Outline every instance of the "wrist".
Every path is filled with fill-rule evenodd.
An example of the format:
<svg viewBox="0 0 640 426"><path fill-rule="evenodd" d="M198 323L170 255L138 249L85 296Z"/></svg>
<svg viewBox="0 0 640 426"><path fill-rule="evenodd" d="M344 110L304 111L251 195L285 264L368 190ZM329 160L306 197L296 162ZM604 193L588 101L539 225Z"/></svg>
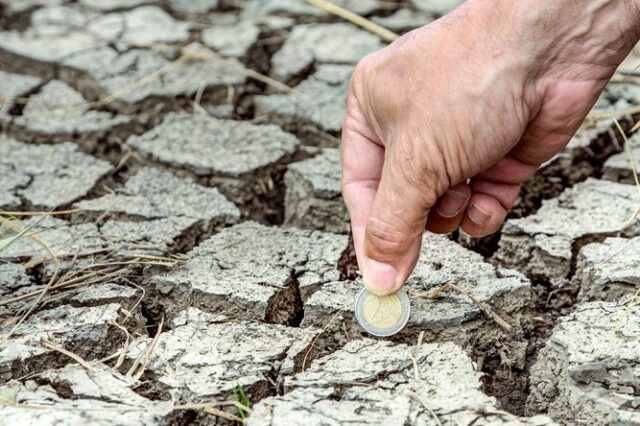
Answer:
<svg viewBox="0 0 640 426"><path fill-rule="evenodd" d="M608 79L640 38L640 0L625 1L615 0L560 1L554 0L523 0L517 1L507 0L501 1L471 0L484 16L484 20L493 15L498 34L526 57L530 74L538 76L559 77L567 78L566 73L573 73L572 78Z"/></svg>

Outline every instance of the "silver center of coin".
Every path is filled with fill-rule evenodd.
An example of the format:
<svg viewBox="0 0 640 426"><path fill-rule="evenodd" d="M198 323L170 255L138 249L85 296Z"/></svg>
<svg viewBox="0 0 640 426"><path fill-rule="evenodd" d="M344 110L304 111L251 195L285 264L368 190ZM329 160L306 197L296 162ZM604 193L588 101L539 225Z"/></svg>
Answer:
<svg viewBox="0 0 640 426"><path fill-rule="evenodd" d="M356 300L355 312L356 318L361 327L370 334L380 337L387 337L395 334L404 328L407 323L410 316L410 305L409 298L405 290L401 289L396 293L386 296L378 297L364 288L359 294Z"/></svg>

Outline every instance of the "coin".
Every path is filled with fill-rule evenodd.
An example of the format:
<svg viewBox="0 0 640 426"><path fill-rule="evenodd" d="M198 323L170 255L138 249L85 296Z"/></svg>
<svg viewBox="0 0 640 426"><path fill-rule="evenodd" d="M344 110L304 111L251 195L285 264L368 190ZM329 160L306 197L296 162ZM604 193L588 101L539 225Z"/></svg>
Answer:
<svg viewBox="0 0 640 426"><path fill-rule="evenodd" d="M393 294L385 296L378 296L370 292L364 288L359 294L356 300L355 312L356 318L361 327L370 334L380 337L387 337L395 334L404 328L408 321L410 314L410 304L408 296L405 290L401 289Z"/></svg>

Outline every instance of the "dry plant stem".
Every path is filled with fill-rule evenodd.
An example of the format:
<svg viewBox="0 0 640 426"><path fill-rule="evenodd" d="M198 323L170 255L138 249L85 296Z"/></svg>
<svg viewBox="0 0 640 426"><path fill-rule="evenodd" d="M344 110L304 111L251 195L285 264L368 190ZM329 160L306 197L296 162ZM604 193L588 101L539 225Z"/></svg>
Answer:
<svg viewBox="0 0 640 426"><path fill-rule="evenodd" d="M55 269L51 278L45 287L41 291L38 297L31 304L27 312L16 322L11 330L0 341L0 348L3 347L6 342L13 334L17 329L35 309L56 281L60 268L60 264L58 259L56 256L44 242L36 235L30 238L43 247L55 262Z"/></svg>
<svg viewBox="0 0 640 426"><path fill-rule="evenodd" d="M396 40L399 36L385 28L359 15L326 0L305 0L309 3L317 7L342 18L371 32L379 36L383 40L389 42Z"/></svg>
<svg viewBox="0 0 640 426"><path fill-rule="evenodd" d="M164 322L164 315L162 315L160 320L156 334L153 339L151 343L147 349L144 353L140 367L138 371L134 374L136 362L127 373L128 376L132 376L135 380L139 380L143 373L156 346L163 328ZM135 361L138 362L138 359Z"/></svg>
<svg viewBox="0 0 640 426"><path fill-rule="evenodd" d="M588 115L586 119L591 120L599 121L600 120L609 119L617 117L631 116L640 113L640 106L635 106L616 111L606 112Z"/></svg>
<svg viewBox="0 0 640 426"><path fill-rule="evenodd" d="M442 286L429 293L430 292L414 293L416 297L425 297L431 299L437 298L441 293L450 288L460 293L468 298L480 309L488 316L492 318L497 324L508 332L511 331L511 325L494 312L485 304L481 302L465 290L451 283L447 283Z"/></svg>
<svg viewBox="0 0 640 426"><path fill-rule="evenodd" d="M44 255L39 257L35 258L24 264L25 268L30 269L52 259L49 255ZM100 249L88 252L82 253L79 255L82 257L87 257L92 256L98 254L110 253L114 252L114 249ZM58 258L65 258L73 254L65 251L66 252L59 252L55 253Z"/></svg>
<svg viewBox="0 0 640 426"><path fill-rule="evenodd" d="M195 51L187 49L183 49L181 57L185 57L189 59L212 60L228 66L228 67L236 69L248 77L266 84L280 91L294 95L305 101L310 101L309 97L292 88L287 85L267 76L245 67L238 63L223 58L211 51Z"/></svg>
<svg viewBox="0 0 640 426"><path fill-rule="evenodd" d="M618 120L614 118L613 120L618 130L621 134L625 143L625 151L626 155L631 167L634 180L639 196L639 202L638 207L636 210L623 226L625 228L631 225L640 213L640 183L637 172L634 159L633 158L627 137Z"/></svg>
<svg viewBox="0 0 640 426"><path fill-rule="evenodd" d="M242 422L241 418L216 408L210 404L186 404L176 405L172 407L172 411L185 410L197 410L232 421ZM86 411L86 408L72 407L59 407L55 405L46 405L19 403L0 397L0 406L8 406L13 408L17 408L41 410L49 410L53 408L63 411L76 412ZM144 407L134 407L128 406L125 408L114 407L104 408L92 408L92 411L115 412L133 412L142 411L153 412L154 408ZM229 405L236 405L234 401L225 401L215 404L220 406ZM250 409L243 407L244 410L250 412Z"/></svg>
<svg viewBox="0 0 640 426"><path fill-rule="evenodd" d="M123 363L127 352L129 347L129 344L131 336L127 329L115 321L111 322L111 324L115 326L125 333L126 339L117 362L116 363L113 368L118 369Z"/></svg>
<svg viewBox="0 0 640 426"><path fill-rule="evenodd" d="M141 295L139 299L136 302L129 310L130 311L131 311L135 310L138 305L140 305L146 294L146 290L143 287L136 284L132 281L126 278L122 277L121 279L128 284L140 290L141 291Z"/></svg>
<svg viewBox="0 0 640 426"><path fill-rule="evenodd" d="M626 302L627 306L617 321L612 331L612 336L616 335L622 326L622 322L625 320L628 315L630 309L634 304L635 300L640 296L640 289L638 289L630 299Z"/></svg>
<svg viewBox="0 0 640 426"><path fill-rule="evenodd" d="M118 171L124 167L129 160L130 158L134 156L134 151L128 149L119 161L114 170L114 171Z"/></svg>
<svg viewBox="0 0 640 426"><path fill-rule="evenodd" d="M126 86L112 94L92 102L86 102L74 105L70 105L62 107L49 111L48 114L53 115L76 111L79 109L103 107L116 101L123 95L129 93L154 81L160 78L175 68L190 60L194 60L215 61L239 71L248 77L266 84L280 91L292 94L308 102L310 99L306 96L285 84L267 76L245 67L240 64L223 58L211 51L203 52L186 49L182 49L180 56L159 69ZM162 45L155 45L156 50L162 47Z"/></svg>
<svg viewBox="0 0 640 426"><path fill-rule="evenodd" d="M409 389L406 389L405 392L407 395L414 399L418 402L423 405L423 406L431 415L438 426L442 426L442 424L437 415L426 403L418 394L413 391Z"/></svg>
<svg viewBox="0 0 640 426"><path fill-rule="evenodd" d="M112 278L116 278L123 270L116 270L116 271L105 274L105 271L96 271L86 275L53 285L47 289L37 290L20 296L0 301L0 306L1 306L27 299L41 294L46 290L51 290L70 287L74 284L85 285L101 282ZM92 277L99 277L89 281L83 281ZM99 276L104 273L105 275Z"/></svg>
<svg viewBox="0 0 640 426"><path fill-rule="evenodd" d="M84 211L83 209L69 209L71 210L50 211L46 212L40 211L0 211L1 215L16 216L47 216L64 215L76 213Z"/></svg>
<svg viewBox="0 0 640 426"><path fill-rule="evenodd" d="M416 345L414 349L414 354L409 356L412 361L414 368L415 377L417 381L422 381L422 380L419 369L417 363L418 354L424 337L424 330L419 333L418 339Z"/></svg>
<svg viewBox="0 0 640 426"><path fill-rule="evenodd" d="M306 368L306 366L307 360L309 355L314 348L315 344L318 339L326 330L337 317L340 313L336 313L330 320L322 329L318 334L313 340L307 351L304 356L301 371L304 372Z"/></svg>
<svg viewBox="0 0 640 426"><path fill-rule="evenodd" d="M636 236L619 249L615 251L593 267L589 272L589 275L592 276L597 273L600 267L610 261L611 259L619 254L635 243L640 240L640 236Z"/></svg>
<svg viewBox="0 0 640 426"><path fill-rule="evenodd" d="M83 359L79 356L59 346L53 342L47 339L41 339L41 344L45 347L54 350L63 354L69 357L74 360L83 367L88 370L93 370L93 368Z"/></svg>

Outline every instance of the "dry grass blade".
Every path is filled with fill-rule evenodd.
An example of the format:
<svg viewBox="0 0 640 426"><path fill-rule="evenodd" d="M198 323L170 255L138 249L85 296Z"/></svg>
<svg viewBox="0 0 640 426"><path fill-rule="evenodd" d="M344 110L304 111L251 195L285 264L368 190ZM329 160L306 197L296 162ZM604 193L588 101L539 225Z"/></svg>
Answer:
<svg viewBox="0 0 640 426"><path fill-rule="evenodd" d="M406 394L421 404L431 415L438 426L442 426L442 424L438 416L437 415L426 403L417 393L409 389L406 389L405 392Z"/></svg>
<svg viewBox="0 0 640 426"><path fill-rule="evenodd" d="M33 235L28 237L44 248L54 261L55 267L52 277L36 299L31 304L29 308L14 325L10 331L0 341L0 348L4 346L4 345L26 319L36 308L46 294L54 284L56 282L60 268L60 262L56 255L51 251L50 247L46 244L36 235ZM43 219L39 218L37 222ZM11 225L11 221L7 222Z"/></svg>
<svg viewBox="0 0 640 426"><path fill-rule="evenodd" d="M115 326L121 330L125 335L126 339L117 361L113 368L118 369L122 365L124 361L129 347L129 343L131 338L131 336L127 329L115 321L110 323Z"/></svg>
<svg viewBox="0 0 640 426"><path fill-rule="evenodd" d="M303 359L301 371L305 372L307 360L309 355L314 348L315 344L318 339L326 330L333 322L333 321L338 317L339 313L336 313L330 320L320 331L313 340Z"/></svg>
<svg viewBox="0 0 640 426"><path fill-rule="evenodd" d="M454 290L465 296L471 300L473 304L483 311L488 316L494 320L497 324L508 332L512 330L510 324L503 319L497 314L491 310L488 306L477 299L465 290L451 283L447 283L431 292L414 293L414 296L419 297L424 297L432 299L437 298L440 294L448 289Z"/></svg>
<svg viewBox="0 0 640 426"><path fill-rule="evenodd" d="M170 71L184 63L188 58L181 56L155 71L150 73L136 81L124 87L110 95L93 102L77 105L76 108L96 108L104 106L114 102L120 98L121 96L129 93L136 89L151 83Z"/></svg>
<svg viewBox="0 0 640 426"><path fill-rule="evenodd" d="M305 101L309 102L310 98L285 84L265 75L259 73L254 70L244 67L241 63L223 58L211 51L183 49L182 56L189 59L193 59L213 61L223 64L242 73L248 77L266 84L276 89L276 90L291 94Z"/></svg>
<svg viewBox="0 0 640 426"><path fill-rule="evenodd" d="M34 291L18 296L0 301L0 306L6 305L41 295L46 291L70 287L75 284L84 285L93 284L106 281L110 279L119 277L122 273L122 270L117 270L112 272L101 270L102 271L97 271L78 277L64 281L43 289ZM96 279L90 280L88 278L95 278Z"/></svg>
<svg viewBox="0 0 640 426"><path fill-rule="evenodd" d="M640 240L640 236L636 236L619 249L610 254L604 259L597 264L589 270L589 275L592 276L598 271L600 267L610 261L611 259L619 254L635 243Z"/></svg>
<svg viewBox="0 0 640 426"><path fill-rule="evenodd" d="M21 216L45 216L66 215L76 213L84 211L83 209L68 209L70 210L50 211L2 211L1 213L4 215L20 217Z"/></svg>
<svg viewBox="0 0 640 426"><path fill-rule="evenodd" d="M389 42L396 40L399 36L391 31L359 15L326 0L305 0L310 4L342 18L371 32L379 36L383 40Z"/></svg>
<svg viewBox="0 0 640 426"><path fill-rule="evenodd" d="M86 361L76 354L65 349L59 346L53 342L47 339L42 339L41 342L42 346L54 350L63 354L69 357L86 369L91 371L93 368Z"/></svg>
<svg viewBox="0 0 640 426"><path fill-rule="evenodd" d="M588 115L586 119L589 120L599 121L600 120L609 119L619 117L630 116L635 115L640 113L640 106L636 106L627 108L616 111L605 112L593 114Z"/></svg>
<svg viewBox="0 0 640 426"><path fill-rule="evenodd" d="M630 163L631 168L634 180L639 197L639 204L636 210L629 219L624 225L625 228L631 225L640 213L640 181L637 173L636 166L631 150L630 144L627 137L618 120L614 118L613 121L623 138L624 144L625 152Z"/></svg>
<svg viewBox="0 0 640 426"><path fill-rule="evenodd" d="M183 48L180 56L158 69L142 77L141 78L109 95L92 102L85 102L77 104L64 106L47 112L51 115L62 114L79 110L103 107L116 101L124 95L151 83L160 78L164 75L191 60L215 61L240 72L248 77L266 84L280 91L292 94L306 101L311 101L308 97L281 82L248 68L244 67L241 63L223 58L209 50L194 50ZM158 44L153 47L159 50L166 47L171 48L171 46Z"/></svg>
<svg viewBox="0 0 640 426"><path fill-rule="evenodd" d="M417 342L414 351L413 355L409 355L410 358L413 364L414 368L415 377L417 381L422 381L422 380L419 368L417 362L418 356L422 343L424 336L424 331L420 331Z"/></svg>
<svg viewBox="0 0 640 426"><path fill-rule="evenodd" d="M627 306L616 322L612 331L612 336L616 335L622 326L623 321L628 317L629 311L634 304L635 300L640 296L640 289L638 289L630 299L626 303Z"/></svg>
<svg viewBox="0 0 640 426"><path fill-rule="evenodd" d="M139 380L142 376L144 372L152 354L156 346L163 329L164 321L164 315L162 315L158 325L158 328L154 337L152 341L144 353L144 355L139 363L140 357L139 357L131 368L127 373L128 376L132 377L136 380ZM138 363L140 366L137 372L134 371Z"/></svg>
<svg viewBox="0 0 640 426"><path fill-rule="evenodd" d="M631 71L627 72L623 72L624 76L620 81L620 82L624 82L634 75L635 72L639 69L640 69L640 64L638 65L636 65ZM621 72L623 71L619 70L615 72Z"/></svg>
<svg viewBox="0 0 640 426"><path fill-rule="evenodd" d="M38 225L44 218L44 216L39 218L37 221L33 222L27 226L22 228L16 224L12 223L13 218L5 218L0 216L0 224L3 224L9 228L11 228L16 234L6 238L0 239L0 250L5 249L15 242L21 238L25 236L30 237L36 234L30 233L30 231ZM2 212L3 216L8 213Z"/></svg>
<svg viewBox="0 0 640 426"><path fill-rule="evenodd" d="M35 410L49 410L53 409L61 411L76 412L88 411L88 408L59 406L59 404L50 404L44 405L38 404L18 403L0 396L0 406L6 406L14 408L19 408ZM242 419L229 413L223 411L209 404L184 404L180 405L175 405L171 410L197 410L235 422L242 422ZM110 412L153 412L157 409L153 407L136 407L128 405L120 407L114 405L109 407L91 408L91 411ZM220 403L219 405L233 405L230 400L229 404Z"/></svg>

